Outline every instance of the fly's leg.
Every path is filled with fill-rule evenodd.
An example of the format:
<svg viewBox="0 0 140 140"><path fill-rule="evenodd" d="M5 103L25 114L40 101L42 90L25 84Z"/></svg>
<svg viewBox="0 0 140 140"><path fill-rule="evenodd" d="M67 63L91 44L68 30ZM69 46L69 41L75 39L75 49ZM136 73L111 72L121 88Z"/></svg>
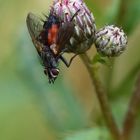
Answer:
<svg viewBox="0 0 140 140"><path fill-rule="evenodd" d="M61 54L59 58L61 59L64 64L68 67L70 66L73 60L77 55L76 53L70 60L68 63L67 61Z"/></svg>
<svg viewBox="0 0 140 140"><path fill-rule="evenodd" d="M77 15L80 10L79 8L74 15L72 17L70 21L73 21L74 17L77 16Z"/></svg>

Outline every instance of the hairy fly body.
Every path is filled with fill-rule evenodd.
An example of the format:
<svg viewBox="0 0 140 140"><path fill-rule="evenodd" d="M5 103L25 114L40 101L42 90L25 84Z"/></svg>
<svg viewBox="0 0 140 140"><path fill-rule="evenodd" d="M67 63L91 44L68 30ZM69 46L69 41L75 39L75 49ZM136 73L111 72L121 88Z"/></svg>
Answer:
<svg viewBox="0 0 140 140"><path fill-rule="evenodd" d="M26 20L28 29L34 45L42 61L44 68L44 72L47 76L48 74L49 83L54 83L54 82L57 77L59 73L58 64L60 59L68 68L75 57L77 55L75 55L71 58L69 62L67 62L65 58L62 56L65 51L65 45L70 39L73 34L74 30L74 24L72 21L73 18L76 14L72 17L71 21L70 21L66 23L62 23L62 22L54 13L50 13L46 20L42 23L40 19L38 17L31 13L29 13Z"/></svg>

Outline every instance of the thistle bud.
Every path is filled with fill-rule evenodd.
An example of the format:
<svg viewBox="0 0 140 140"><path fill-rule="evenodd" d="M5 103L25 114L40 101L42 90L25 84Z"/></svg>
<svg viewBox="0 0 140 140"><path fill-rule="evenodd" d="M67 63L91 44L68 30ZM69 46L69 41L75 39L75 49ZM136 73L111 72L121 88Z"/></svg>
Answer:
<svg viewBox="0 0 140 140"><path fill-rule="evenodd" d="M51 9L51 12L55 13L61 19L62 23L62 24L68 22L74 22L75 26L74 32L72 37L70 39L66 44L65 47L67 48L68 52L78 53L82 53L89 49L93 43L95 35L96 29L94 18L92 14L86 6L84 2L81 0L55 0ZM73 17L73 14L74 16L76 12L77 13L76 16ZM74 19L71 21L72 17ZM78 11L80 12L77 12Z"/></svg>
<svg viewBox="0 0 140 140"><path fill-rule="evenodd" d="M101 55L106 56L112 57L120 55L125 49L127 46L127 37L122 29L119 28L113 25L109 25L102 28L97 32L96 33L95 45L97 49L97 50Z"/></svg>

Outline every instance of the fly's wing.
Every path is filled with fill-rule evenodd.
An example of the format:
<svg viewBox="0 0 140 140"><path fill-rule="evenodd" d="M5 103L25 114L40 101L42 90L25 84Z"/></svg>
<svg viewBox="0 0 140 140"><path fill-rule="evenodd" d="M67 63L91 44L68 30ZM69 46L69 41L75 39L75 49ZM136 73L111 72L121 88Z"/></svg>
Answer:
<svg viewBox="0 0 140 140"><path fill-rule="evenodd" d="M44 46L44 45L40 43L37 39L37 38L42 30L43 29L43 25L42 24L40 18L35 15L31 13L30 12L27 16L26 21L28 30L32 39L32 41L39 55L41 55L42 50Z"/></svg>
<svg viewBox="0 0 140 140"><path fill-rule="evenodd" d="M57 48L56 48L58 53L62 51L60 50L63 50L65 46L66 43L68 43L74 32L74 28L75 26L73 22L67 22L65 23L60 27L56 38L56 42Z"/></svg>

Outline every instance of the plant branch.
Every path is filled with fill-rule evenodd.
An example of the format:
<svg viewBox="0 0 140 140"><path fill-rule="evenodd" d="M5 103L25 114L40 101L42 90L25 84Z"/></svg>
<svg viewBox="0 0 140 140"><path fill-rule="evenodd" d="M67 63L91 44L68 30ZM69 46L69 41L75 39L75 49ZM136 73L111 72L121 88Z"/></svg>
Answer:
<svg viewBox="0 0 140 140"><path fill-rule="evenodd" d="M80 56L86 67L90 75L90 77L92 81L93 85L95 88L96 92L100 105L105 121L109 129L112 136L115 140L119 140L120 136L120 133L114 118L111 111L109 103L107 96L107 94L105 92L104 88L103 88L98 76L97 75L97 68L94 66L92 64L89 58L86 54L84 54L80 55Z"/></svg>
<svg viewBox="0 0 140 140"><path fill-rule="evenodd" d="M125 119L124 121L123 130L122 134L123 140L127 140L130 139L130 136L134 126L136 116L140 108L140 74L139 76L136 84L136 88L134 92L130 101L129 107L128 109L128 113L127 111Z"/></svg>

